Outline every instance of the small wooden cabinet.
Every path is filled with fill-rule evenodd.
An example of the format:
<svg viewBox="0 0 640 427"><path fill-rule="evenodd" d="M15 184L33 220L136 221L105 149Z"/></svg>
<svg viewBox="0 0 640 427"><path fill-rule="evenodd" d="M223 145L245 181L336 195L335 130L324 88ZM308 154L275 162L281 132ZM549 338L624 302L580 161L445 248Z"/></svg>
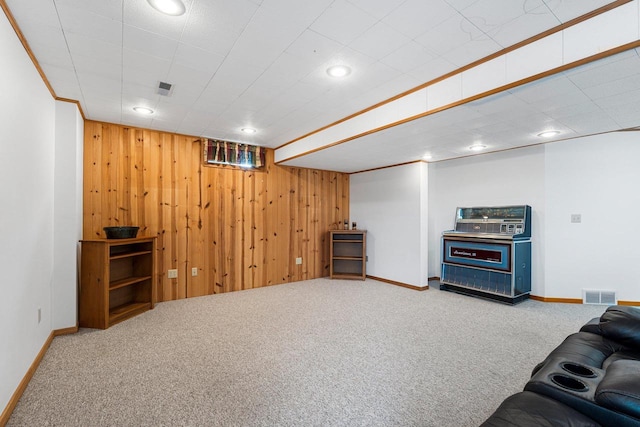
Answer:
<svg viewBox="0 0 640 427"><path fill-rule="evenodd" d="M114 324L153 308L155 300L155 248L156 242L155 238L109 239L82 240L79 303L79 323L80 327L105 329Z"/></svg>
<svg viewBox="0 0 640 427"><path fill-rule="evenodd" d="M366 230L332 230L330 233L330 277L340 279L356 279L365 280L366 276Z"/></svg>

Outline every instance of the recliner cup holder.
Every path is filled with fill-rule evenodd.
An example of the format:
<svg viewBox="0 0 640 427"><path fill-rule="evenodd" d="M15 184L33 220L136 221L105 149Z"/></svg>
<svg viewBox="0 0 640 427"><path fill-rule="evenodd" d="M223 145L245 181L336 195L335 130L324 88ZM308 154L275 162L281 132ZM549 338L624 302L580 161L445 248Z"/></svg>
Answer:
<svg viewBox="0 0 640 427"><path fill-rule="evenodd" d="M581 392L585 392L589 390L589 387L582 381L578 379L562 374L552 374L549 379L555 384L561 387L572 391Z"/></svg>
<svg viewBox="0 0 640 427"><path fill-rule="evenodd" d="M594 378L598 375L591 369L585 366L570 362L564 362L560 364L562 369L568 372L577 376L588 378Z"/></svg>

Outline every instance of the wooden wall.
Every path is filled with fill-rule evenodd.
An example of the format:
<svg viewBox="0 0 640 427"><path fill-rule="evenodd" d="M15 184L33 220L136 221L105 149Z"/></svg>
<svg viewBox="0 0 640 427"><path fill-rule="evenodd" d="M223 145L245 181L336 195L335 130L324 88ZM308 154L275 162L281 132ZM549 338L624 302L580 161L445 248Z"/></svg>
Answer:
<svg viewBox="0 0 640 427"><path fill-rule="evenodd" d="M278 166L273 164L273 150L267 150L267 166L261 171L203 165L201 144L197 138L86 120L84 144L84 205L83 232L84 238L104 237L103 227L118 225L140 225L140 236L158 236L157 273L157 293L159 301L164 301L271 285L327 276L329 253L327 231L338 227L349 215L349 175L340 173ZM167 269L178 269L178 279L167 279ZM295 257L303 257L302 265L295 265ZM192 267L198 268L198 276L192 277Z"/></svg>

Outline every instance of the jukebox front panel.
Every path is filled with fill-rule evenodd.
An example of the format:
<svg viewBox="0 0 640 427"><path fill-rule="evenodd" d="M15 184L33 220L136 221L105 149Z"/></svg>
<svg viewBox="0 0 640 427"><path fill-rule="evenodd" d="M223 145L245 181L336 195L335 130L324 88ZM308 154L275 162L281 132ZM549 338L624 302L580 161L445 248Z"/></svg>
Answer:
<svg viewBox="0 0 640 427"><path fill-rule="evenodd" d="M507 272L511 271L511 244L493 243L483 243L468 241L450 240L445 237L443 247L443 262L465 266L470 266L503 271Z"/></svg>

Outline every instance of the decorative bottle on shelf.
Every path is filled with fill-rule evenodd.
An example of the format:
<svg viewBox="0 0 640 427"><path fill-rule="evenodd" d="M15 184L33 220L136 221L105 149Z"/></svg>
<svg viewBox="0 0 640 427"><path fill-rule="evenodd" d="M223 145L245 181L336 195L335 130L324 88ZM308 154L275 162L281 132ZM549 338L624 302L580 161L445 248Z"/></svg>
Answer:
<svg viewBox="0 0 640 427"><path fill-rule="evenodd" d="M349 226L348 219L345 219L344 222L344 230L349 230Z"/></svg>

